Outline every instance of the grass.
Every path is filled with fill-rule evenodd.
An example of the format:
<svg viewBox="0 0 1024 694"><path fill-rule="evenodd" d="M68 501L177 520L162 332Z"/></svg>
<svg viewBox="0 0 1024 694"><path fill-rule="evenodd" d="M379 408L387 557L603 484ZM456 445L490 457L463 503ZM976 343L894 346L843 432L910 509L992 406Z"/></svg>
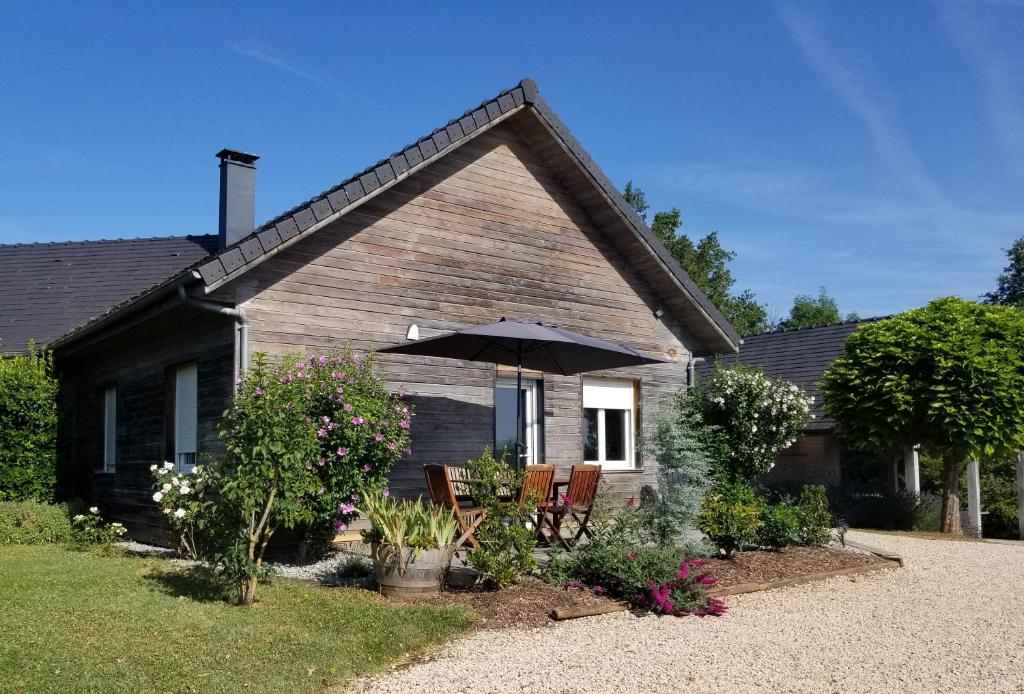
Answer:
<svg viewBox="0 0 1024 694"><path fill-rule="evenodd" d="M236 607L223 602L216 586L201 576L183 571L157 559L105 557L52 545L0 547L0 691L65 692L230 692L318 691L375 671L456 635L470 626L472 616L462 609L425 604L397 606L366 590L322 587L281 579L261 588L255 608Z"/></svg>

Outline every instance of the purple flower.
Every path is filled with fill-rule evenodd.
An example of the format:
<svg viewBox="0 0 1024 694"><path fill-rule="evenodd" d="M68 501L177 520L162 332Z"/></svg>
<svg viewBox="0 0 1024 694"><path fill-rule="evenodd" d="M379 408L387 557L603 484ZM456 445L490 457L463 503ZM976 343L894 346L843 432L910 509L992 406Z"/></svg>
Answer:
<svg viewBox="0 0 1024 694"><path fill-rule="evenodd" d="M347 456L348 452L348 448L341 447L337 449L337 454L339 457L343 457Z"/></svg>
<svg viewBox="0 0 1024 694"><path fill-rule="evenodd" d="M321 459L317 461L317 463L320 467L324 467L326 463L327 462L323 459Z"/></svg>
<svg viewBox="0 0 1024 694"><path fill-rule="evenodd" d="M319 428L317 431L317 436L320 438L324 438L327 436L327 432L324 428Z"/></svg>
<svg viewBox="0 0 1024 694"><path fill-rule="evenodd" d="M322 356L319 356L317 362L318 360L319 365L322 367L326 366L327 362L327 358L325 356L321 355Z"/></svg>
<svg viewBox="0 0 1024 694"><path fill-rule="evenodd" d="M372 467L369 463L365 464L362 467L363 470L368 472L369 471L373 468Z"/></svg>
<svg viewBox="0 0 1024 694"><path fill-rule="evenodd" d="M306 467L307 470L312 470L312 464L310 463L308 463Z"/></svg>
<svg viewBox="0 0 1024 694"><path fill-rule="evenodd" d="M339 386L334 390L339 394L343 394L344 392L344 388L343 386Z"/></svg>
<svg viewBox="0 0 1024 694"><path fill-rule="evenodd" d="M390 490L386 487L385 487L382 492L383 496L385 497L389 497L390 495Z"/></svg>
<svg viewBox="0 0 1024 694"><path fill-rule="evenodd" d="M330 423L330 418L327 416L323 416L322 415L321 420L325 425Z"/></svg>
<svg viewBox="0 0 1024 694"><path fill-rule="evenodd" d="M388 443L388 449L393 451L396 450L397 446L396 442L393 441Z"/></svg>
<svg viewBox="0 0 1024 694"><path fill-rule="evenodd" d="M601 586L594 586L592 590L593 590L594 594L598 595L602 595L605 593L605 589Z"/></svg>
<svg viewBox="0 0 1024 694"><path fill-rule="evenodd" d="M347 524L340 520L336 520L334 524L334 528L337 533L348 528Z"/></svg>
<svg viewBox="0 0 1024 694"><path fill-rule="evenodd" d="M356 508L354 504L347 503L343 503L338 506L339 511L345 514L350 514L355 512Z"/></svg>
<svg viewBox="0 0 1024 694"><path fill-rule="evenodd" d="M375 441L379 442L383 441L384 437L382 433L379 432L375 434Z"/></svg>
<svg viewBox="0 0 1024 694"><path fill-rule="evenodd" d="M253 393L257 396L261 396L264 394L264 390L260 387L257 387Z"/></svg>
<svg viewBox="0 0 1024 694"><path fill-rule="evenodd" d="M410 424L409 420L405 419L407 420L402 420L400 423L400 427L403 429L408 429L410 428Z"/></svg>
<svg viewBox="0 0 1024 694"><path fill-rule="evenodd" d="M351 419L353 425L358 426L363 425L365 422L364 418L360 416L356 416Z"/></svg>

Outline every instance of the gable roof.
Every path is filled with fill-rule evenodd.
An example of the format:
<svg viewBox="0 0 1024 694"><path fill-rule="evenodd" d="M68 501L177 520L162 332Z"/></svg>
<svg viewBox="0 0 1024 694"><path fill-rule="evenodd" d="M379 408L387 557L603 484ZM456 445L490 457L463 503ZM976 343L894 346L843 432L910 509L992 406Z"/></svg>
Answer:
<svg viewBox="0 0 1024 694"><path fill-rule="evenodd" d="M566 183L584 203L590 202L590 211L597 221L621 226L622 232L613 239L637 261L646 278L667 298L668 307L687 320L686 328L704 344L707 353L737 351L740 341L738 334L653 234L539 94L535 82L527 79L462 114L410 145L258 227L251 234L185 269L182 273L134 297L55 341L56 346L66 344L140 304L155 300L154 294L171 294L178 285L198 281L206 294L233 280L270 257L324 227L488 129L513 118L523 134L547 139L548 156L568 158L572 166L562 166L562 173L572 180ZM529 114L530 123L521 114ZM550 148L552 139L558 147Z"/></svg>
<svg viewBox="0 0 1024 694"><path fill-rule="evenodd" d="M760 367L770 375L793 382L815 398L811 410L814 417L806 428L811 429L830 429L835 422L824 412L822 394L818 384L822 376L834 359L842 354L847 339L861 324L882 320L887 317L877 317L802 328L771 331L744 337L739 353L721 357L720 362L725 365L737 363ZM708 377L714 372L715 362L705 362L696 368L701 377Z"/></svg>
<svg viewBox="0 0 1024 694"><path fill-rule="evenodd" d="M43 346L80 324L179 272L182 268L208 256L216 250L217 235L203 235L92 241L0 245L0 355L25 352L29 339Z"/></svg>

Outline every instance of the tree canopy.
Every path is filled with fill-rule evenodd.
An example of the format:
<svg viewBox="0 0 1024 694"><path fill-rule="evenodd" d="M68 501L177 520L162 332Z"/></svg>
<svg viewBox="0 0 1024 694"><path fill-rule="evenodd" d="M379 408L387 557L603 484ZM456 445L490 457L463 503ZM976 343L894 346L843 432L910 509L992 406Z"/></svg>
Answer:
<svg viewBox="0 0 1024 694"><path fill-rule="evenodd" d="M1006 253L1009 262L997 279L997 288L992 292L987 293L984 298L986 303L1024 307L1024 236L1017 239Z"/></svg>
<svg viewBox="0 0 1024 694"><path fill-rule="evenodd" d="M806 294L796 296L788 318L780 321L777 327L781 329L791 329L836 323L842 320L836 300L829 295L825 287L821 287L817 297ZM854 312L846 315L846 320L855 320L859 318Z"/></svg>
<svg viewBox="0 0 1024 694"><path fill-rule="evenodd" d="M750 289L737 294L731 293L735 282L728 265L735 257L735 253L727 250L722 246L716 232L712 232L695 242L684 233L680 232L682 220L680 209L674 208L655 213L651 225L651 232L658 238L689 276L741 335L762 332L770 328L766 308L757 301ZM640 218L646 221L650 206L643 190L628 181L622 194Z"/></svg>
<svg viewBox="0 0 1024 694"><path fill-rule="evenodd" d="M959 471L966 460L1011 455L1024 448L1024 312L1009 307L984 305L954 297L945 297L886 320L860 326L846 342L843 354L834 361L822 380L826 409L836 420L836 431L851 446L879 451L916 445L943 458L945 484L943 510L943 532L959 531Z"/></svg>

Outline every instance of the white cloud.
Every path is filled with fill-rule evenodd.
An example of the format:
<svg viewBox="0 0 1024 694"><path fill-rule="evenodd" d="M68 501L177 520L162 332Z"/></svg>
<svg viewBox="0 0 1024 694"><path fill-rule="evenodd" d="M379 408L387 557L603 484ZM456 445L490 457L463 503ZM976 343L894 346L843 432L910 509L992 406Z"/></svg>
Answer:
<svg viewBox="0 0 1024 694"><path fill-rule="evenodd" d="M338 85L335 81L316 71L280 57L263 48L235 43L229 43L228 48L240 56L269 66L346 99L351 99L352 95Z"/></svg>

